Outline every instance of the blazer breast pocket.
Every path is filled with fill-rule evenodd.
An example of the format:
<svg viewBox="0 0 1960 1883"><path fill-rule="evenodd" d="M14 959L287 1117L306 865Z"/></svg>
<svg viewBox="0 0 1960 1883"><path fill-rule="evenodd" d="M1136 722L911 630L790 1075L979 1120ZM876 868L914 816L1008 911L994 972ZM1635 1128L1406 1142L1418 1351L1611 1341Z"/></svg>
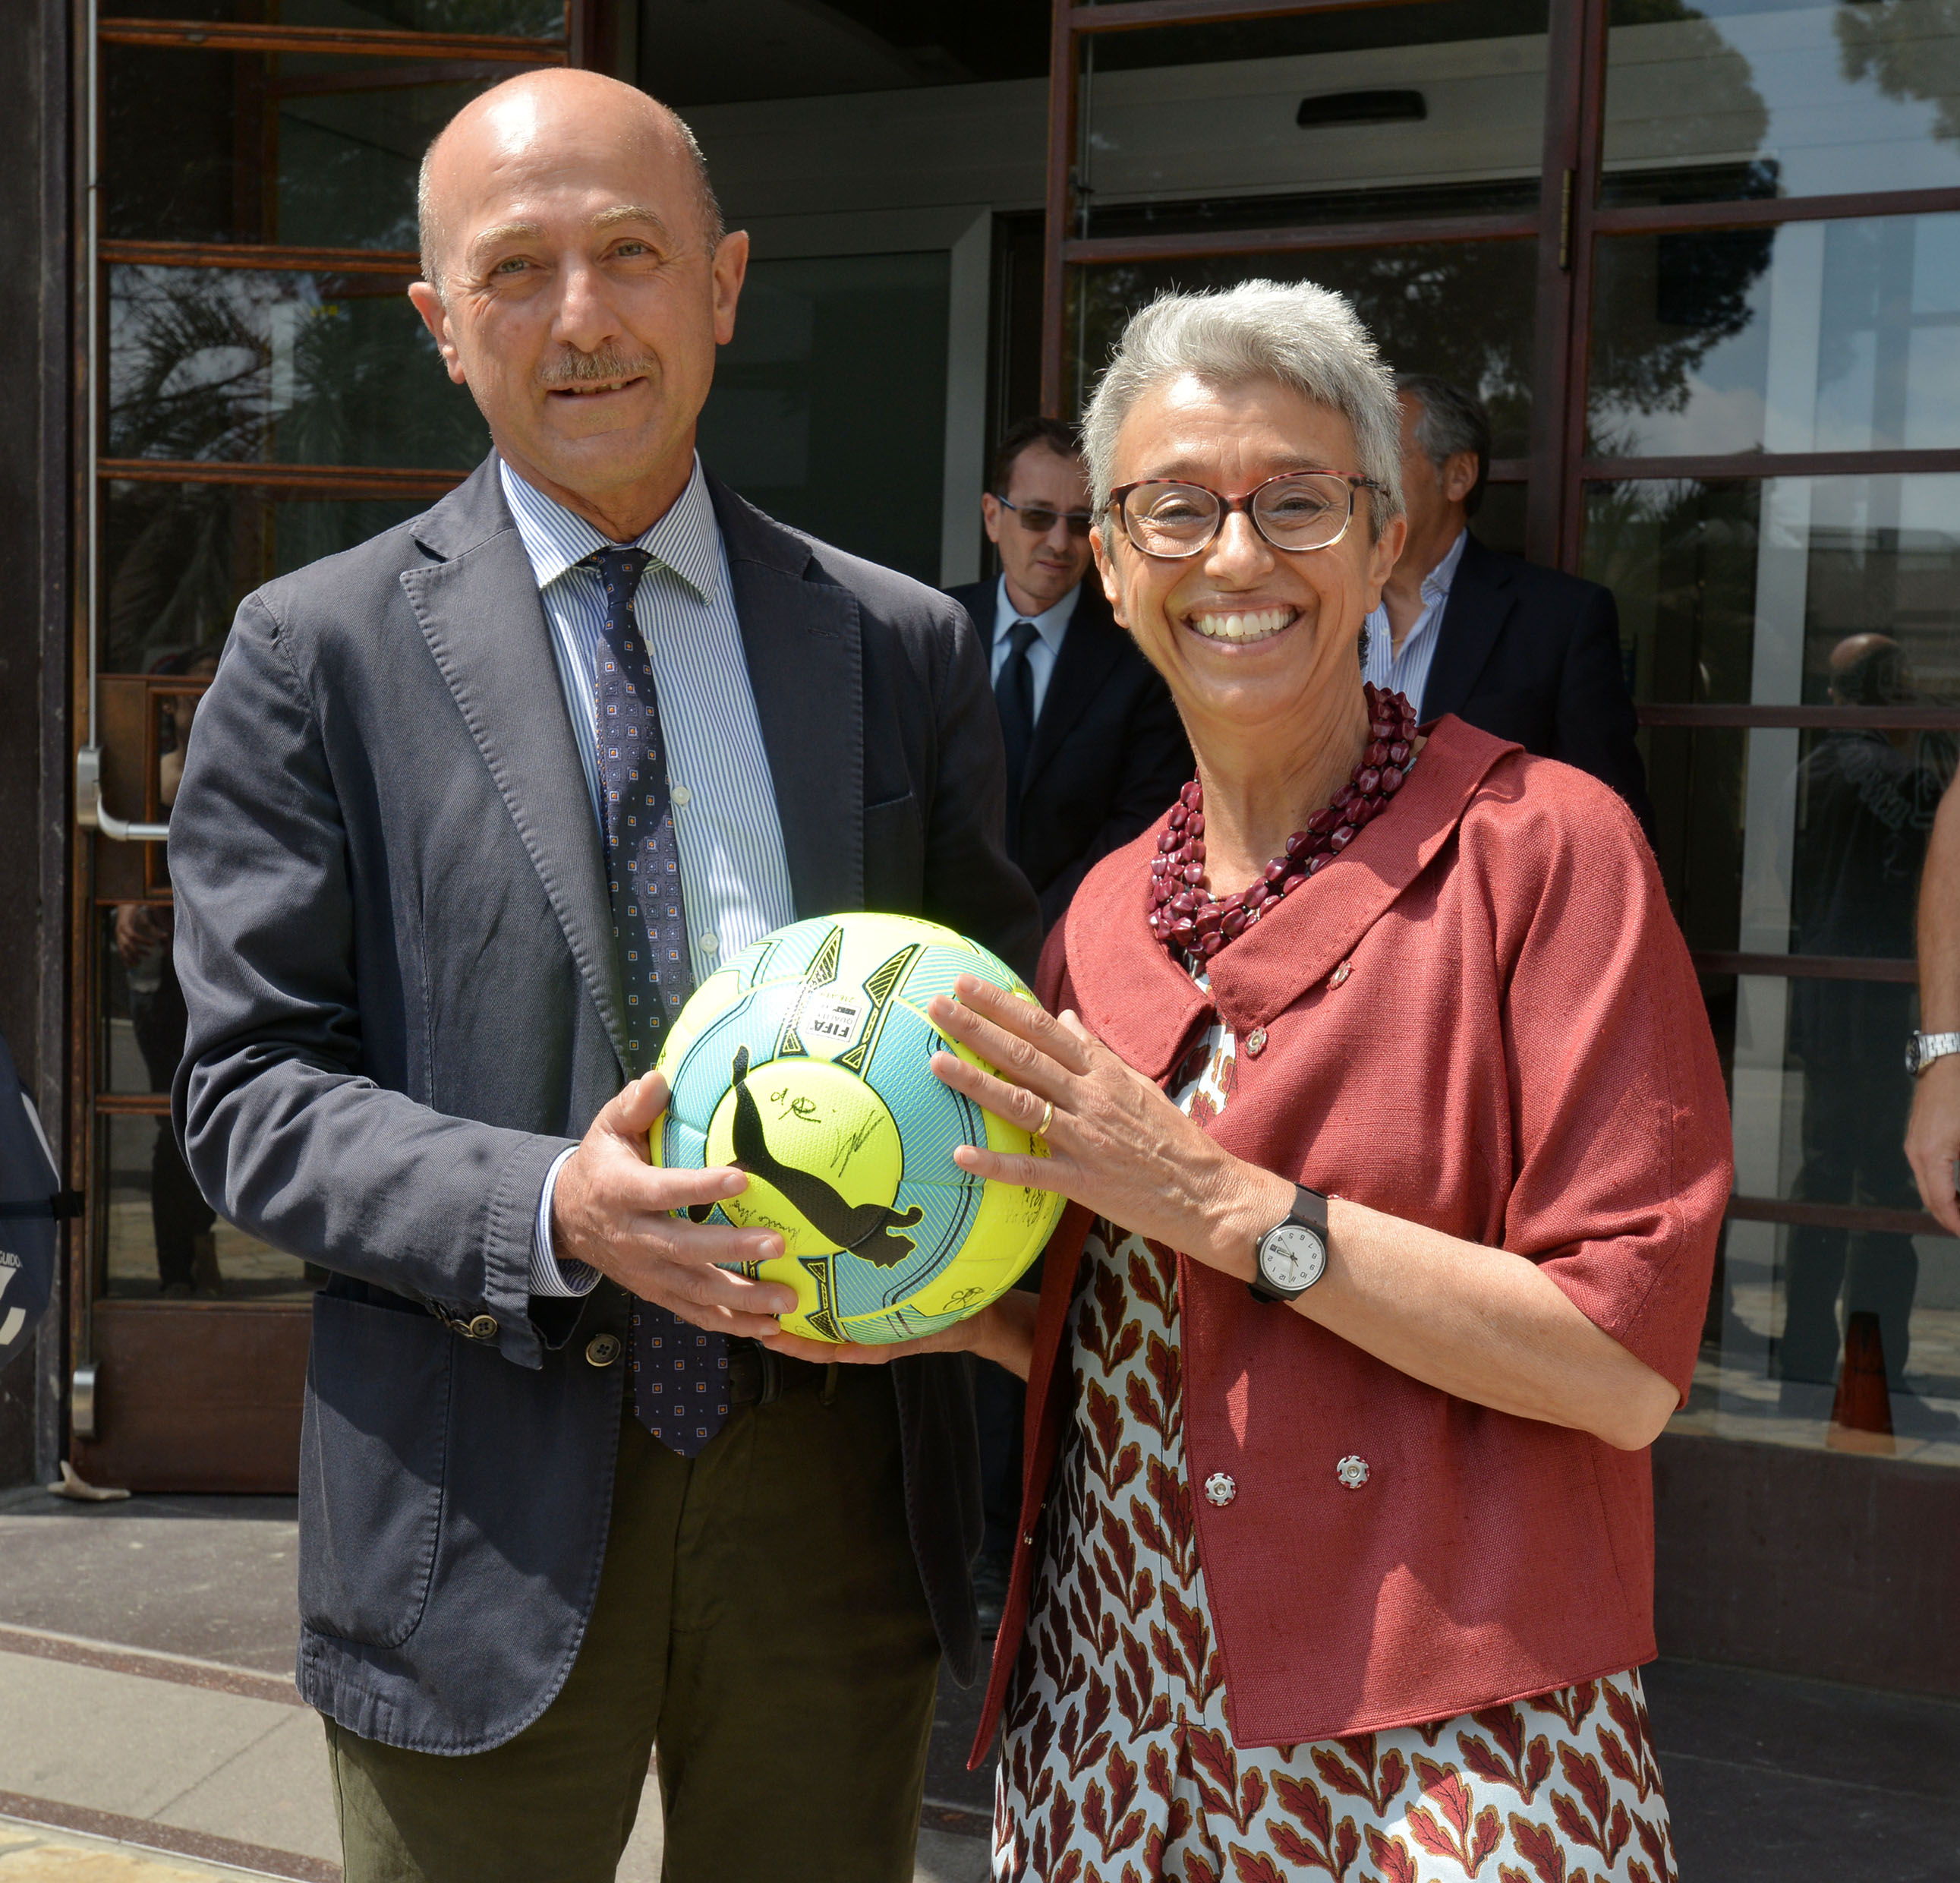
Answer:
<svg viewBox="0 0 1960 1883"><path fill-rule="evenodd" d="M299 1607L304 1624L323 1634L378 1648L399 1646L419 1624L428 1595L441 1518L455 1337L420 1308L396 1309L322 1292L315 1298L301 1457Z"/></svg>
<svg viewBox="0 0 1960 1883"><path fill-rule="evenodd" d="M864 881L867 907L892 913L915 913L922 902L924 843L917 799L911 792L866 808L864 812Z"/></svg>

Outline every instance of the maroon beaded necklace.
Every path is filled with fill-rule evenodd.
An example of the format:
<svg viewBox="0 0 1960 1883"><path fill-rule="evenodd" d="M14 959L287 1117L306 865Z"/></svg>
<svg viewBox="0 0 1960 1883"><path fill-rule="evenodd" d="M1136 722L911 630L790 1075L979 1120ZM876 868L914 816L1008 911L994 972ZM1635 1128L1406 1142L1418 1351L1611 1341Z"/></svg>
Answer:
<svg viewBox="0 0 1960 1883"><path fill-rule="evenodd" d="M1153 937L1206 961L1259 920L1266 906L1293 891L1312 875L1340 855L1363 827L1386 809L1413 766L1417 715L1405 695L1364 684L1371 739L1350 778L1328 807L1315 813L1249 887L1220 900L1205 887L1202 781L1195 779L1183 788L1151 865L1148 918Z"/></svg>

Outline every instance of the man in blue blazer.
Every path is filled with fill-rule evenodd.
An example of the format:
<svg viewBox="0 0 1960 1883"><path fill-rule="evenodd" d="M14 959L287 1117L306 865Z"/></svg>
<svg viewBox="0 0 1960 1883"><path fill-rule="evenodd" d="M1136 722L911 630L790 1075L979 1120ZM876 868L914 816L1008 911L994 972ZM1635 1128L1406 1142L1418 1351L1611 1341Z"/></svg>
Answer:
<svg viewBox="0 0 1960 1883"><path fill-rule="evenodd" d="M1409 529L1406 545L1367 625L1366 676L1376 685L1407 693L1424 722L1452 712L1479 728L1594 774L1621 795L1653 841L1654 827L1619 639L1616 602L1610 589L1488 547L1468 527L1481 502L1490 455L1490 422L1479 400L1435 375L1402 374L1398 381L1402 423L1402 475Z"/></svg>
<svg viewBox="0 0 1960 1883"><path fill-rule="evenodd" d="M190 1024L173 1107L191 1170L226 1217L332 1272L316 1303L301 1459L299 1687L325 1716L348 1883L595 1883L614 1874L656 1744L670 1878L909 1879L938 1662L970 1680L978 1655L969 1562L980 1539L971 1388L964 1361L935 1356L870 1370L798 1365L755 1346L794 1298L734 1267L780 1251L775 1234L695 1225L684 1212L741 1190L741 1172L652 1170L645 1138L666 1098L653 1064L673 1014L718 961L787 919L868 907L927 915L975 935L1028 972L1040 933L1035 898L1002 852L1003 758L985 655L963 613L937 593L775 524L708 476L693 449L717 346L732 336L747 238L724 231L697 147L663 107L598 74L555 70L518 77L466 107L425 160L419 313L491 426L493 456L428 514L247 597L201 714L171 822L177 959Z"/></svg>

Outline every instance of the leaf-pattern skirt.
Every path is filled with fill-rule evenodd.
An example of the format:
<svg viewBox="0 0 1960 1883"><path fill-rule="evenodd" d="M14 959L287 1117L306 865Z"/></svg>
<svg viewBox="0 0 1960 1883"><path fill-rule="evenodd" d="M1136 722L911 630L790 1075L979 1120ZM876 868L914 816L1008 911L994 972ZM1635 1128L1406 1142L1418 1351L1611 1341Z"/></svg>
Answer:
<svg viewBox="0 0 1960 1883"><path fill-rule="evenodd" d="M1668 1817L1638 1676L1634 1671L1430 1724L1283 1748L1236 1749L1227 1725L1220 1668L1198 1560L1183 1450L1175 1269L1142 1241L1099 1223L1090 1237L1068 1330L1076 1394L1033 1582L1029 1625L1010 1690L994 1824L994 1878L1051 1883L1276 1883L1320 1872L1340 1883L1675 1883ZM1230 1083L1230 1043L1208 1081Z"/></svg>

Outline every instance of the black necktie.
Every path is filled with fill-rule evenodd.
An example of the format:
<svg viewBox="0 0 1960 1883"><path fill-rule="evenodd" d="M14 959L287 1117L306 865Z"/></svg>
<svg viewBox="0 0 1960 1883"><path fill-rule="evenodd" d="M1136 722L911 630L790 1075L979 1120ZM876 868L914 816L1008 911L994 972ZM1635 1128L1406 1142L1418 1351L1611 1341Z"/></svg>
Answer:
<svg viewBox="0 0 1960 1883"><path fill-rule="evenodd" d="M1028 653L1039 632L1032 623L1019 619L1010 629L1010 652L995 682L995 693L1006 755L1007 785L1007 845L1010 858L1017 855L1020 801L1035 723L1033 677Z"/></svg>
<svg viewBox="0 0 1960 1883"><path fill-rule="evenodd" d="M654 1066L665 1029L693 989L685 916L651 654L632 616L632 597L651 559L639 549L614 548L590 557L604 585L606 615L595 677L596 727L607 884L625 997L629 1072L637 1077ZM636 1298L631 1317L630 1361L635 1413L657 1439L684 1458L696 1455L724 1423L727 1413L727 1346L723 1337L698 1330L658 1305Z"/></svg>

